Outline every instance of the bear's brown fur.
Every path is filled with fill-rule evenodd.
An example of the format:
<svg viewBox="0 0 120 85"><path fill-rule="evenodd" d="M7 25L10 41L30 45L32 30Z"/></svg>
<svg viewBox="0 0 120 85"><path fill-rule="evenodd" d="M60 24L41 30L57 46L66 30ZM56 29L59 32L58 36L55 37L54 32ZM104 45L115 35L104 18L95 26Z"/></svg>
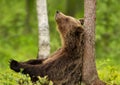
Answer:
<svg viewBox="0 0 120 85"><path fill-rule="evenodd" d="M81 81L82 67L82 61L84 46L83 40L84 34L84 30L82 26L83 22L80 21L72 17L64 15L63 13L57 11L56 14L55 18L58 26L58 30L61 36L62 42L62 47L51 56L46 59L35 60L31 60L26 62L18 62L14 60L13 59L10 63L10 68L16 71L17 72L19 72L21 68L23 69L22 73L27 74L29 74L33 81L34 81L35 78L35 82L38 75L39 76L43 77L47 75L49 79L53 81L54 85L79 85L77 84ZM36 62L38 63L35 63Z"/></svg>

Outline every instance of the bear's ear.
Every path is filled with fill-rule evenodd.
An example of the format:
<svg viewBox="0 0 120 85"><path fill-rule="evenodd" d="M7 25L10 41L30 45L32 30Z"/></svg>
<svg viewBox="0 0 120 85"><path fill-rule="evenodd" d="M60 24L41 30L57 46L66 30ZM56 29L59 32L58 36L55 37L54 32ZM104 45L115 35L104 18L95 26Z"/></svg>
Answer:
<svg viewBox="0 0 120 85"><path fill-rule="evenodd" d="M83 24L84 26L84 18L83 18L79 19L79 20L82 26Z"/></svg>

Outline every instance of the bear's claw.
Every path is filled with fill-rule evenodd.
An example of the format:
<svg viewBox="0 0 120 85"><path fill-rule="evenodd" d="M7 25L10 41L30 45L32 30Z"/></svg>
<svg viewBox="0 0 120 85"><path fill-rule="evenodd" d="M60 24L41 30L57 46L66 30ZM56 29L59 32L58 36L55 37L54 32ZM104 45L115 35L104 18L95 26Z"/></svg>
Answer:
<svg viewBox="0 0 120 85"><path fill-rule="evenodd" d="M17 72L21 72L20 71L19 63L15 60L11 59L10 62L10 68Z"/></svg>

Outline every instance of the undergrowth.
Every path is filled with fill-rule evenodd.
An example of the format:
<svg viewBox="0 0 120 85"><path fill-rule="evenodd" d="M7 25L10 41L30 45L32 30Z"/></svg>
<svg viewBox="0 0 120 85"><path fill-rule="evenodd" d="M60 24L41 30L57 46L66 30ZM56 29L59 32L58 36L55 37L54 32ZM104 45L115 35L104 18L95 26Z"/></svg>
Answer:
<svg viewBox="0 0 120 85"><path fill-rule="evenodd" d="M0 85L53 85L52 82L53 81L48 81L47 77L41 78L39 76L39 81L35 82L37 83L32 83L29 76L28 75L24 75L20 73L17 73L9 69L5 69L7 70L0 70ZM116 66L111 65L110 62L112 61L108 60L104 60L102 61L97 61L97 66L98 74L100 78L100 79L107 83L107 85L120 85L120 69Z"/></svg>

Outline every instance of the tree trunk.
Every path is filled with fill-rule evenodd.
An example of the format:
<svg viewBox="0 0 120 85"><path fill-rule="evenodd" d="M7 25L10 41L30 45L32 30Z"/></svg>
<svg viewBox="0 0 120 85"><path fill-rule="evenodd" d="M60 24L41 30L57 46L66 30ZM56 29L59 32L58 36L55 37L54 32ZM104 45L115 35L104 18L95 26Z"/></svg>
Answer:
<svg viewBox="0 0 120 85"><path fill-rule="evenodd" d="M40 59L41 58L45 58L49 55L50 51L50 45L49 41L50 43L49 32L49 27L48 22L47 9L46 0L37 0L37 6L38 20L39 24L38 22L39 32L39 47L38 58Z"/></svg>
<svg viewBox="0 0 120 85"><path fill-rule="evenodd" d="M82 79L85 84L86 85L105 85L105 83L99 80L98 74L96 69L95 60L95 28L96 12L96 0L85 0L84 5L84 10L85 10L84 12L85 16L84 14L85 20L84 25L85 29L84 27L85 31L85 46L83 60L83 68Z"/></svg>

